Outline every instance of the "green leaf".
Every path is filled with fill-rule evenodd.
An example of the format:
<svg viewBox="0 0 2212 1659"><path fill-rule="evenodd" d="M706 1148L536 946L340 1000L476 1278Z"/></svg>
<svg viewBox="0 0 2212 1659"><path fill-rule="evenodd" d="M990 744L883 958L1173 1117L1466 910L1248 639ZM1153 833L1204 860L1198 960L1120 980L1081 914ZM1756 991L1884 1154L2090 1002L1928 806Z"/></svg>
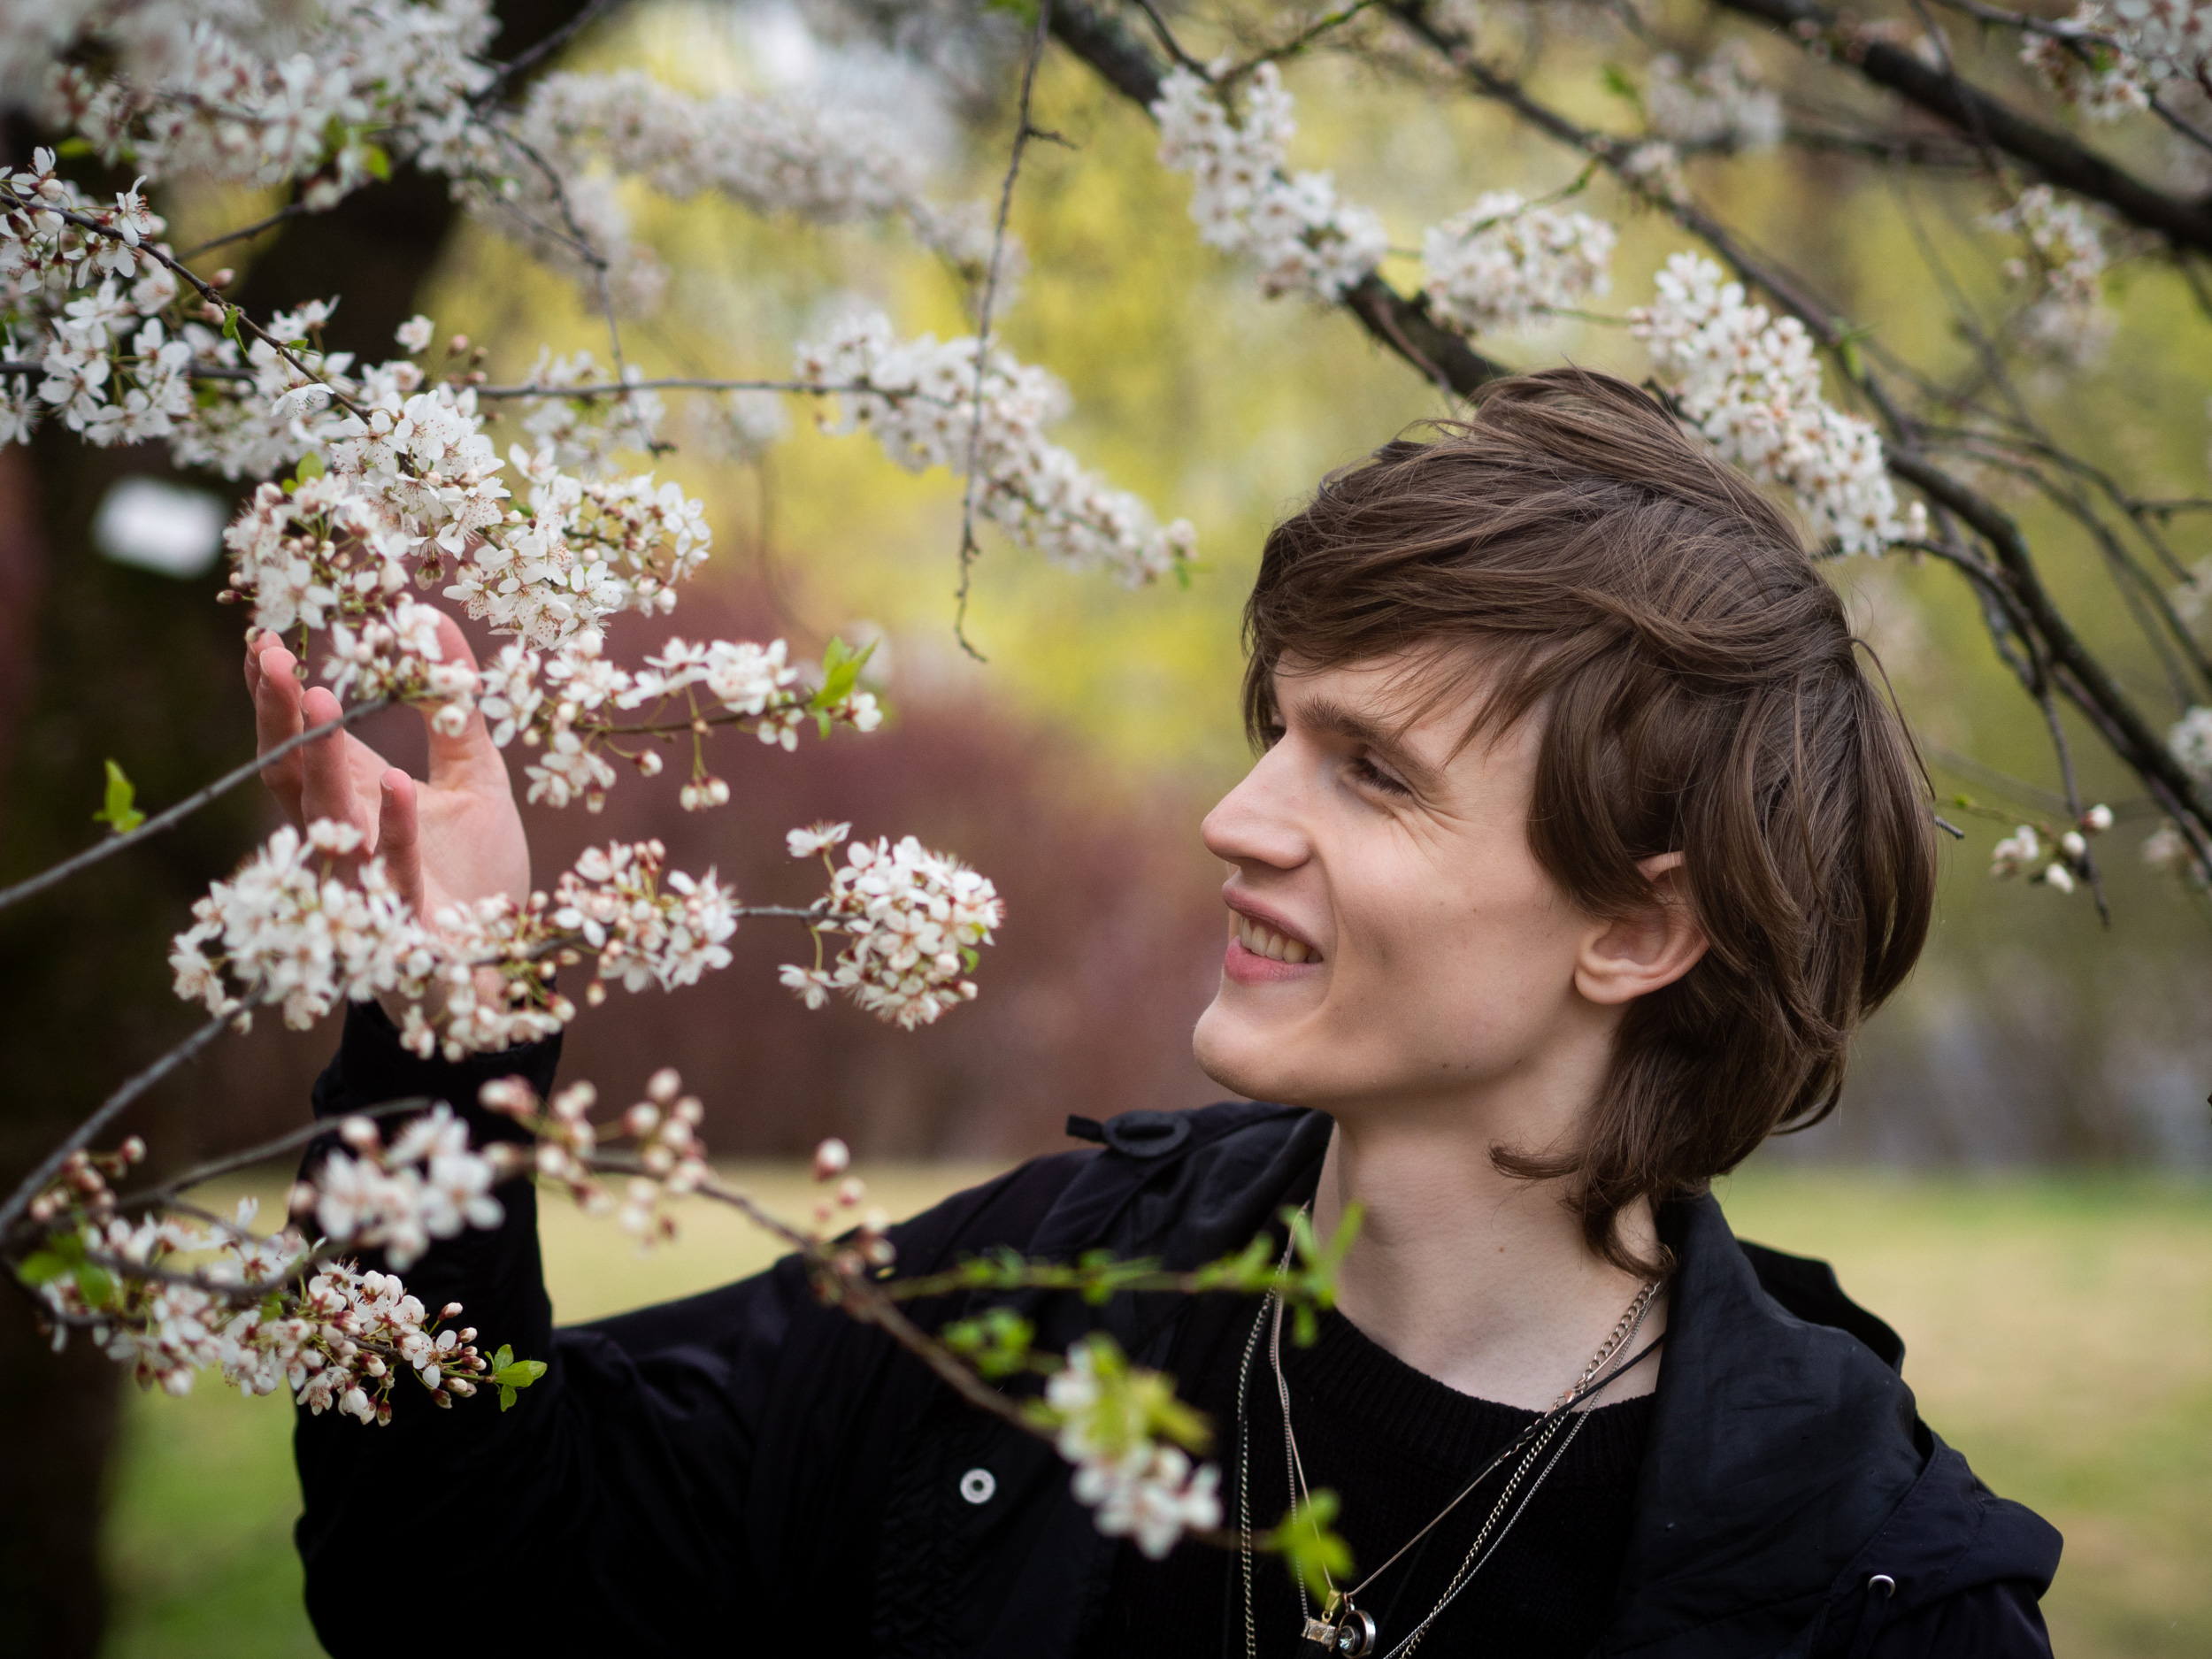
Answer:
<svg viewBox="0 0 2212 1659"><path fill-rule="evenodd" d="M511 1345L503 1344L491 1358L491 1363L495 1371L512 1363L513 1357Z"/></svg>
<svg viewBox="0 0 2212 1659"><path fill-rule="evenodd" d="M388 180L391 174L390 158L382 148L373 143L362 145L364 165L370 175L380 181Z"/></svg>
<svg viewBox="0 0 2212 1659"><path fill-rule="evenodd" d="M111 758L105 761L106 786L103 810L92 815L94 821L108 823L117 834L127 833L144 822L145 815L134 807L134 787L116 761Z"/></svg>
<svg viewBox="0 0 2212 1659"><path fill-rule="evenodd" d="M960 954L967 971L972 972L978 970L980 959L979 951L974 947L962 946L960 949Z"/></svg>
<svg viewBox="0 0 2212 1659"><path fill-rule="evenodd" d="M113 1276L104 1268L88 1263L75 1269L75 1282L80 1294L88 1307L100 1308L107 1306L115 1301L118 1288Z"/></svg>
<svg viewBox="0 0 2212 1659"><path fill-rule="evenodd" d="M1642 102L1639 89L1624 70L1617 64L1609 62L1601 66L1601 74L1603 87L1609 94L1624 100L1640 109Z"/></svg>
<svg viewBox="0 0 2212 1659"><path fill-rule="evenodd" d="M238 308L234 305L226 305L222 331L223 336L235 343L241 342L239 319L241 314Z"/></svg>
<svg viewBox="0 0 2212 1659"><path fill-rule="evenodd" d="M503 1413L511 1408L516 1401L516 1391L514 1387L502 1385L498 1389L499 1409Z"/></svg>
<svg viewBox="0 0 2212 1659"><path fill-rule="evenodd" d="M53 147L57 158L73 158L95 154L93 143L83 136L73 136L61 141Z"/></svg>
<svg viewBox="0 0 2212 1659"><path fill-rule="evenodd" d="M1332 1578L1341 1579L1351 1577L1354 1559L1348 1542L1332 1529L1340 1504L1334 1492L1323 1489L1312 1492L1308 1502L1294 1507L1276 1532L1279 1547L1287 1566L1304 1582L1311 1594L1325 1601L1329 1595Z"/></svg>
<svg viewBox="0 0 2212 1659"><path fill-rule="evenodd" d="M822 687L809 702L807 708L818 712L833 708L849 695L856 685L863 667L875 650L874 641L856 653L839 638L831 639L824 657L825 680Z"/></svg>
<svg viewBox="0 0 2212 1659"><path fill-rule="evenodd" d="M521 1360L496 1368L492 1374L492 1381L505 1386L518 1388L527 1387L542 1377L548 1368L546 1363L534 1360Z"/></svg>
<svg viewBox="0 0 2212 1659"><path fill-rule="evenodd" d="M319 454L310 452L301 457L296 470L296 481L302 482L325 476L326 469L324 462Z"/></svg>
<svg viewBox="0 0 2212 1659"><path fill-rule="evenodd" d="M19 1279L27 1286L35 1286L51 1282L71 1271L71 1263L53 1249L37 1251L17 1263L14 1271Z"/></svg>

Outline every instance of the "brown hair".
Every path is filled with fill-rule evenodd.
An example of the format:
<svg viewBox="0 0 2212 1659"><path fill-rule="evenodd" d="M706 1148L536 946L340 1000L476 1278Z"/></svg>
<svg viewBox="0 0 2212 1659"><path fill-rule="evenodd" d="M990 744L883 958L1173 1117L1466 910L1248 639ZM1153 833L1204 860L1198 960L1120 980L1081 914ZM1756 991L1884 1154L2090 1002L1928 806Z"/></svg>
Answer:
<svg viewBox="0 0 2212 1659"><path fill-rule="evenodd" d="M1687 438L1663 406L1624 381L1565 368L1495 382L1464 422L1435 422L1431 442L1396 441L1324 480L1314 499L1271 534L1246 614L1245 718L1256 742L1277 726L1273 677L1279 667L1323 669L1419 645L1474 641L1483 699L1471 739L1538 712L1543 722L1529 832L1532 851L1571 900L1598 917L1624 915L1654 902L1640 859L1681 850L1687 898L1711 945L1682 979L1630 1005L1604 1089L1579 1145L1566 1150L1492 1149L1499 1167L1528 1179L1564 1178L1594 1248L1637 1270L1614 1225L1624 1206L1699 1193L1780 1127L1809 1126L1834 1108L1854 1027L1901 983L1925 941L1937 869L1932 802L1924 772L1890 697L1863 670L1843 607L1786 517L1747 480Z"/></svg>

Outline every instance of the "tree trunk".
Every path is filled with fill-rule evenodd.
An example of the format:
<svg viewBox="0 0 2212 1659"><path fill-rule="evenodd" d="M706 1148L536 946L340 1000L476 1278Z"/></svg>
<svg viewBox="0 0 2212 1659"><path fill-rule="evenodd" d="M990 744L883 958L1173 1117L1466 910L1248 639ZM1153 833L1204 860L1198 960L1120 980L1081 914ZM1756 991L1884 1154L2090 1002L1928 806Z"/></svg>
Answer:
<svg viewBox="0 0 2212 1659"><path fill-rule="evenodd" d="M90 547L91 518L109 485L127 472L167 473L165 448L97 450L52 425L23 450L0 453L0 886L44 867L91 841L106 757L121 763L150 806L174 801L252 750L252 724L239 678L242 615L215 603L221 571L185 582L106 563ZM4 1190L131 1070L175 1041L198 1018L169 994L166 944L209 881L236 863L261 821L255 793L241 789L151 843L0 915L0 1051L8 1055L9 1087L0 1099L0 1190ZM27 1298L0 1289L0 1508L9 1542L0 1552L0 1653L87 1659L99 1652L106 1620L99 1546L106 1463L118 1424L119 1368L77 1340L58 1356L38 1333ZM289 222L248 261L238 297L258 315L311 298L342 296L327 343L375 359L391 355L394 329L409 316L456 216L445 180L405 173L321 214ZM188 1074L156 1091L115 1136L137 1126L167 1164L224 1144L219 1104ZM496 52L511 58L579 11L574 0L509 0ZM12 130L5 150L27 155L31 134Z"/></svg>

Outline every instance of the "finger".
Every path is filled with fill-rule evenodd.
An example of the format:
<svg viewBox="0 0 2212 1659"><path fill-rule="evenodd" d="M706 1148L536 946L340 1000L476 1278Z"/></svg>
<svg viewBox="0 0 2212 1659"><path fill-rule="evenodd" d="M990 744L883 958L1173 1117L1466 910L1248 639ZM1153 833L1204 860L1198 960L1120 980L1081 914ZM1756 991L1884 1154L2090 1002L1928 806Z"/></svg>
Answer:
<svg viewBox="0 0 2212 1659"><path fill-rule="evenodd" d="M480 711L472 708L465 722L457 728L442 729L439 710L426 706L422 710L427 733L428 780L434 787L454 788L487 775L487 766L504 769ZM476 670L478 662L465 634L451 616L440 613L438 632L442 661Z"/></svg>
<svg viewBox="0 0 2212 1659"><path fill-rule="evenodd" d="M343 732L334 732L304 745L297 752L303 759L300 809L305 822L325 819L351 826L369 834L375 827L358 809ZM342 710L336 696L326 688L319 687L307 690L298 702L302 716L309 725L319 726L337 718Z"/></svg>
<svg viewBox="0 0 2212 1659"><path fill-rule="evenodd" d="M265 753L297 735L303 728L301 687L295 672L295 657L268 634L263 634L249 649L248 677L255 704L257 753ZM301 751L296 749L263 770L261 776L295 824L303 823L301 800L303 765Z"/></svg>
<svg viewBox="0 0 2212 1659"><path fill-rule="evenodd" d="M377 848L387 874L398 895L419 918L424 915L424 900L419 841L419 825L415 780L403 770L390 767L384 772L379 782L379 819Z"/></svg>

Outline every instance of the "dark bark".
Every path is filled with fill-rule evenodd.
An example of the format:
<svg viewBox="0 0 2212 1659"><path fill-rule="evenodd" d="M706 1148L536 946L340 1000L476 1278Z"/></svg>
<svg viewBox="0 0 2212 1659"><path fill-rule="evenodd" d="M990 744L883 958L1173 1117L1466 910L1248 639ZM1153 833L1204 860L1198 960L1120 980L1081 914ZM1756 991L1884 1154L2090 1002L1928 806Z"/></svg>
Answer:
<svg viewBox="0 0 2212 1659"><path fill-rule="evenodd" d="M1949 125L1972 143L1993 146L2052 185L2104 204L2124 218L2183 249L2212 252L2212 207L2156 189L2064 133L2030 119L2007 104L1943 67L1932 65L1902 46L1859 35L1837 14L1808 0L1713 0L1722 9L1773 26L1804 45L1824 47L1831 58Z"/></svg>

